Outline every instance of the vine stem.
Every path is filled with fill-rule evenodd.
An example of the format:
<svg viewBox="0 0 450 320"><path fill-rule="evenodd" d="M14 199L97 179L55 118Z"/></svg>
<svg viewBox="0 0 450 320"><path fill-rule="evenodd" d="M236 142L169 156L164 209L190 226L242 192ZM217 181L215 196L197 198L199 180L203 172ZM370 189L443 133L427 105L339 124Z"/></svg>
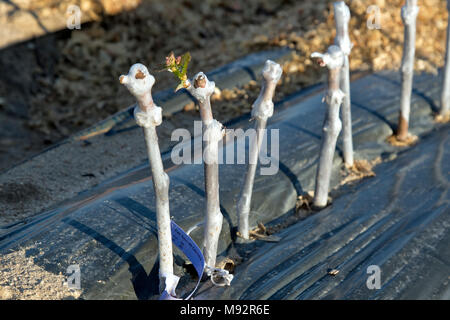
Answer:
<svg viewBox="0 0 450 320"><path fill-rule="evenodd" d="M255 125L256 139L250 139L249 164L248 164L243 186L241 192L237 205L238 225L238 230L241 237L245 239L249 239L249 216L251 205L251 201L255 175L258 161L258 157L266 128L268 118L272 116L274 105L272 101L276 86L282 74L282 69L280 65L270 60L267 60L262 71L263 79L260 93L252 108L252 119L256 120Z"/></svg>
<svg viewBox="0 0 450 320"><path fill-rule="evenodd" d="M211 95L214 93L215 85L214 81L209 81L207 77L204 73L200 72L193 77L192 81L186 80L186 89L195 97L199 104L203 128L202 132L203 138L203 154L206 202L205 209L205 223L203 249L207 270L215 269L219 237L222 228L223 216L220 209L219 188L219 174L218 151L219 142L223 137L223 125L213 118L210 100Z"/></svg>
<svg viewBox="0 0 450 320"><path fill-rule="evenodd" d="M168 176L164 171L156 130L156 126L159 126L162 122L162 109L154 104L152 97L151 90L155 82L155 78L150 74L145 66L139 63L133 65L130 69L128 75L121 75L120 82L125 85L130 92L136 99L138 103L134 110L135 119L137 124L143 128L148 154L156 200L157 225L159 257L159 264L160 292L167 290L171 295L175 296L175 288L178 282L178 277L173 274L173 256L169 200L169 185L170 181Z"/></svg>
<svg viewBox="0 0 450 320"><path fill-rule="evenodd" d="M350 83L350 76L349 55L352 48L352 44L349 37L348 26L350 19L350 10L343 0L342 1L334 3L334 10L336 25L336 33L335 44L339 46L344 55L344 63L341 69L340 82L340 87L345 95L343 100L341 112L342 118L342 128L343 148L344 162L348 167L352 167L354 163L353 150L352 127L351 106Z"/></svg>
<svg viewBox="0 0 450 320"><path fill-rule="evenodd" d="M409 122L411 98L413 79L415 49L416 27L416 18L420 8L417 5L417 0L406 0L406 5L402 7L401 16L405 27L404 34L404 43L401 70L401 99L400 112L398 122L398 126L396 134L398 140L405 141L409 135L408 131L409 129Z"/></svg>
<svg viewBox="0 0 450 320"><path fill-rule="evenodd" d="M441 96L441 103L440 116L444 118L450 118L450 15L449 13L447 29L446 51L446 55L444 73L444 78ZM447 0L447 9L450 14L450 0Z"/></svg>
<svg viewBox="0 0 450 320"><path fill-rule="evenodd" d="M327 53L323 54L314 52L311 56L319 59L320 66L328 68L328 90L324 99L328 105L323 128L323 134L320 151L319 162L316 175L313 205L316 208L324 208L327 204L328 196L333 160L337 139L342 127L342 124L339 118L339 114L340 106L344 97L344 93L340 89L340 77L341 69L344 63L344 54L338 46L333 45L328 48Z"/></svg>

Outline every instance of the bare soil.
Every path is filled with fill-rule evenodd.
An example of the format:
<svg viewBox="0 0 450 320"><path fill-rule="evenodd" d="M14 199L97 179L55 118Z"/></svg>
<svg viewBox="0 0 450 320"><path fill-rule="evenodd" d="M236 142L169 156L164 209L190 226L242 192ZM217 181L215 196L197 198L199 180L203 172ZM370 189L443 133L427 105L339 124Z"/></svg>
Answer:
<svg viewBox="0 0 450 320"><path fill-rule="evenodd" d="M39 266L34 263L32 252L31 248L20 248L22 249L4 255L0 255L0 300L51 300L74 299L78 299L82 291L74 289L69 289L66 283L66 275L52 273ZM36 254L39 255L44 253L42 251Z"/></svg>

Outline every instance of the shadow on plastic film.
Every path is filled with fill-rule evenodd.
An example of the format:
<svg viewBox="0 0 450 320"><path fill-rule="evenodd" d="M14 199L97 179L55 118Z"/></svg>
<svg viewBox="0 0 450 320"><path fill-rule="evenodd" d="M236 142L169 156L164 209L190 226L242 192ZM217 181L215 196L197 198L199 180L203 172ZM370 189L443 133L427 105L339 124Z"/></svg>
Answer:
<svg viewBox="0 0 450 320"><path fill-rule="evenodd" d="M205 199L205 194L204 190L196 186L192 183L182 178L178 177L173 177L173 179L181 183L186 186L201 197ZM227 210L226 210L222 204L220 204L220 209L223 216L227 222L229 227L229 231L231 236L232 241L236 240L235 239L235 232L232 220L230 215Z"/></svg>
<svg viewBox="0 0 450 320"><path fill-rule="evenodd" d="M434 102L433 99L428 96L423 92L417 89L413 83L413 86L412 93L418 96L424 100L430 107L431 111L434 113L438 113L440 109ZM395 80L385 76L379 73L374 73L373 76L380 79L384 81L386 81L399 87L400 91L401 83ZM417 75L414 79L415 80L417 79Z"/></svg>
<svg viewBox="0 0 450 320"><path fill-rule="evenodd" d="M377 111L369 108L363 105L353 101L351 102L352 106L353 106L358 108L364 110L377 118L389 126L392 131L395 132L397 127L397 124L392 123L383 115Z"/></svg>
<svg viewBox="0 0 450 320"><path fill-rule="evenodd" d="M128 269L131 274L131 278L130 280L133 286L136 296L140 300L146 300L155 295L159 294L159 258L158 256L149 274L147 274L144 268L132 253L131 254L118 245L113 241L107 238L93 229L82 223L72 219L65 218L62 221L90 237L91 237L109 249L129 265Z"/></svg>
<svg viewBox="0 0 450 320"><path fill-rule="evenodd" d="M150 226L150 231L156 236L157 236L156 213L151 210L147 207L136 201L128 197L122 197L112 200L122 206L123 208L127 209L129 213L130 213L136 217L142 219L142 217L147 219L151 221L152 223L145 222Z"/></svg>
<svg viewBox="0 0 450 320"><path fill-rule="evenodd" d="M315 133L305 128L299 126L290 122L286 122L285 124L286 126L306 134L307 135L314 138L315 139L313 140L318 142L318 147L320 148L321 139L322 139L321 135ZM337 142L335 149L336 154L342 159L343 159L343 150ZM303 193L304 192L300 193L299 194L297 190L297 195L299 195ZM281 165L280 166L280 171L281 169ZM295 188L296 184L294 184ZM281 164L281 160L280 163Z"/></svg>

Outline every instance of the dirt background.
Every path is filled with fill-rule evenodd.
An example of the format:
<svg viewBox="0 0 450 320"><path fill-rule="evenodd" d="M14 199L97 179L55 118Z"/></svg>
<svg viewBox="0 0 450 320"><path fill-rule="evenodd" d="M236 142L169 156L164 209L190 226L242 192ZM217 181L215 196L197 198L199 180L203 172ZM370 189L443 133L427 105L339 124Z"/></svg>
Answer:
<svg viewBox="0 0 450 320"><path fill-rule="evenodd" d="M285 73L277 90L276 101L306 86L325 80L325 72L313 64L309 56L314 51L323 51L335 39L332 1L304 1L282 0L240 2L215 0L133 1L108 0L56 1L0 0L0 22L16 31L31 30L46 35L3 48L0 52L0 171L8 168L79 130L86 128L133 103L133 98L118 81L120 75L127 72L131 64L142 61L158 79L154 91L175 87L177 83L170 73L157 71L165 56L171 51L180 54L190 50L193 58L188 75L201 70L206 72L252 52L287 46L295 51L290 60L283 66ZM390 69L400 67L404 28L399 14L404 0L375 0L371 1L353 0L347 2L351 11L350 34L354 47L350 57L352 71ZM442 0L421 0L418 19L415 70L433 72L443 65L447 19L446 2ZM259 84L251 83L243 87L222 92L213 105L215 115L219 120L224 121L248 111L259 90ZM66 9L72 3L81 7L83 21L91 21L82 25L80 30L70 30L63 27L67 18ZM380 9L380 30L367 28L367 20L373 21L373 15L367 13L368 6L376 4ZM51 32L59 23L50 21L59 21L61 32ZM187 106L186 111L196 112L192 106Z"/></svg>

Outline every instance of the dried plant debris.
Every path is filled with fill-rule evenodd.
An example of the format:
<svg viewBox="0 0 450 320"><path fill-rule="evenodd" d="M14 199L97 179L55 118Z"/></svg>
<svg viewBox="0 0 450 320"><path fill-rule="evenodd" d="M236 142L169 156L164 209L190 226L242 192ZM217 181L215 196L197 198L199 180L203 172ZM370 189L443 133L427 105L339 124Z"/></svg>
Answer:
<svg viewBox="0 0 450 320"><path fill-rule="evenodd" d="M309 191L299 196L298 196L295 207L297 212L300 210L312 211L313 197L314 191Z"/></svg>
<svg viewBox="0 0 450 320"><path fill-rule="evenodd" d="M373 167L382 162L381 157L378 157L370 161L363 159L355 160L353 166L347 166L346 164L341 172L344 178L339 184L342 185L369 177L373 177L376 176L375 172L373 171Z"/></svg>
<svg viewBox="0 0 450 320"><path fill-rule="evenodd" d="M237 264L234 260L228 257L218 257L216 264L216 268L226 270L230 273L233 273L235 268Z"/></svg>
<svg viewBox="0 0 450 320"><path fill-rule="evenodd" d="M284 74L275 97L275 101L304 87L324 80L325 75L314 66L309 56L313 51L322 51L334 40L335 31L332 3L326 0L297 2L280 0L268 1L248 1L243 5L237 1L212 0L204 2L188 0L177 0L172 2L144 1L134 10L124 11L114 16L104 16L101 21L95 22L71 33L69 38L58 40L58 48L61 52L53 74L44 68L37 68L33 76L39 84L36 94L32 96L29 126L45 134L52 142L86 127L132 104L132 100L117 83L117 76L131 64L138 61L148 65L156 71L161 60L172 50L179 52L192 52L191 70L210 70L251 52L288 46L296 52L283 65ZM369 29L366 22L373 18L367 11L367 1L357 0L348 3L352 16L349 24L350 38L354 45L350 58L351 70L375 70L399 68L402 53L403 33L400 12L404 0L378 0L373 3L380 8L380 29ZM447 18L444 1L434 0L423 0L418 17L415 70L420 71L435 72L443 64ZM219 121L248 112L255 97L251 87L232 90L223 104L214 106ZM158 90L171 87L170 74L158 73ZM102 4L108 14L122 9L113 0L103 0ZM98 1L82 1L85 6L94 5Z"/></svg>
<svg viewBox="0 0 450 320"><path fill-rule="evenodd" d="M258 223L257 227L249 231L249 239L252 240L260 240L270 242L278 242L282 239L281 238L273 234L277 232L282 229L281 228L273 227L266 228L263 223L259 222ZM238 230L236 233L238 237L239 237L243 238Z"/></svg>
<svg viewBox="0 0 450 320"><path fill-rule="evenodd" d="M408 147L414 145L419 141L418 137L409 133L405 139L399 139L397 135L392 135L387 138L387 142L393 146L398 147Z"/></svg>
<svg viewBox="0 0 450 320"><path fill-rule="evenodd" d="M434 119L436 121L434 122L441 123L449 123L450 121L450 114L444 115L439 114L437 115L436 115Z"/></svg>
<svg viewBox="0 0 450 320"><path fill-rule="evenodd" d="M310 215L315 211L323 209L324 208L318 208L314 206L313 202L315 193L314 190L310 190L298 196L295 207L296 213L301 216L298 217L303 218L305 218ZM331 198L328 194L327 199L327 206L331 205L333 201L332 196Z"/></svg>
<svg viewBox="0 0 450 320"><path fill-rule="evenodd" d="M327 274L332 276L336 276L340 271L337 269L328 269Z"/></svg>
<svg viewBox="0 0 450 320"><path fill-rule="evenodd" d="M260 222L258 222L258 224L256 228L249 231L250 236L254 239L263 238L267 236L267 231L265 225Z"/></svg>

